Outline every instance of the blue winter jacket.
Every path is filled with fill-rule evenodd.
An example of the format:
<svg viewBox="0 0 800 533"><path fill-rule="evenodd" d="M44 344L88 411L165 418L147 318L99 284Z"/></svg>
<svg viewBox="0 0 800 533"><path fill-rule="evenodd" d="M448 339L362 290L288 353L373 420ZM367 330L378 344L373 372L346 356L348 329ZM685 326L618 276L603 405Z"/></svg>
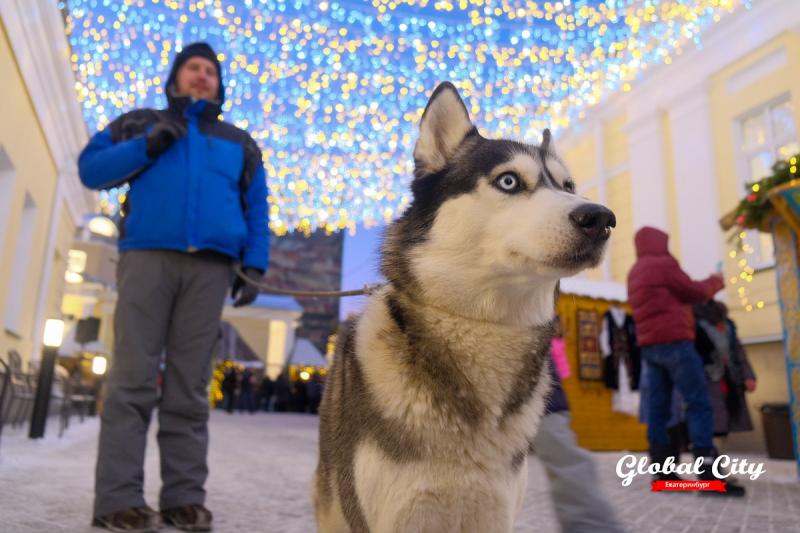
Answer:
<svg viewBox="0 0 800 533"><path fill-rule="evenodd" d="M260 150L248 133L218 119L220 105L203 100L192 101L187 97L171 97L166 110L140 109L124 114L92 137L79 159L79 172L83 184L92 189L105 189L129 182L130 189L122 207L119 247L120 251L142 249L163 249L185 251L210 250L227 255L247 267L265 271L268 263L269 239L267 212L267 188ZM146 153L146 135L158 120L175 120L184 123L188 133L157 158L152 160Z"/></svg>

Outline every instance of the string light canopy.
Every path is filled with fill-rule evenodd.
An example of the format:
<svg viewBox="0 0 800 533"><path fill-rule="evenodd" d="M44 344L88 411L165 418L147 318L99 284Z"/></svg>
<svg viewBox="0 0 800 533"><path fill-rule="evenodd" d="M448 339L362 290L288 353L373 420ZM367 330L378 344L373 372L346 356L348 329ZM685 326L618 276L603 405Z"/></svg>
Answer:
<svg viewBox="0 0 800 533"><path fill-rule="evenodd" d="M473 119L486 135L512 137L536 143L545 127L557 130L571 126L591 106L613 91L626 91L649 65L667 64L689 47L698 46L704 29L753 0L370 0L70 0L61 4L71 45L78 97L90 130L100 129L122 112L141 106L164 107L164 83L171 59L187 43L207 40L218 52L227 84L224 118L249 131L261 146L270 190L270 228L279 235L297 229L307 233L321 227L329 232L383 223L397 216L409 201L408 185L413 170L412 152L417 124L432 89L442 80L450 80L461 90ZM113 214L126 191L124 187L101 194L101 209Z"/></svg>

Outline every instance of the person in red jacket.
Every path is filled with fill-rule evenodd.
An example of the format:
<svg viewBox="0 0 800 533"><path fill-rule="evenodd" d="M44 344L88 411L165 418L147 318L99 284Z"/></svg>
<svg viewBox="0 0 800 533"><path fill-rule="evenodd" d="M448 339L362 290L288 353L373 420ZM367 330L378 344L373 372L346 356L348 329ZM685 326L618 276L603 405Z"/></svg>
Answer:
<svg viewBox="0 0 800 533"><path fill-rule="evenodd" d="M648 438L652 462L662 464L671 453L670 440L667 430L673 385L682 394L687 406L687 423L694 456L703 457L704 471L700 479L715 479L711 470L711 464L716 456L712 440L713 424L711 407L702 362L694 347L695 327L692 305L707 301L725 285L722 276L716 273L701 281L694 281L681 269L677 260L669 254L668 235L663 231L650 227L643 227L635 234L637 260L628 275L628 297L636 327L637 340L648 367L649 408L648 413ZM728 492L714 494L743 495L743 488L728 484ZM662 479L674 479L674 476L662 476Z"/></svg>

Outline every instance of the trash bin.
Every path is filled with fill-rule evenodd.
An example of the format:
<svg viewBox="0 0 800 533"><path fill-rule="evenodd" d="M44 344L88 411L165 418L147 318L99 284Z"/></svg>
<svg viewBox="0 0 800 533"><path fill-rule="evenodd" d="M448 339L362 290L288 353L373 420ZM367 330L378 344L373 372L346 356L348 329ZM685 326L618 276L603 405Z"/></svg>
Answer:
<svg viewBox="0 0 800 533"><path fill-rule="evenodd" d="M789 408L789 404L765 404L761 407L762 419L767 451L769 458L780 459L794 459L794 453Z"/></svg>

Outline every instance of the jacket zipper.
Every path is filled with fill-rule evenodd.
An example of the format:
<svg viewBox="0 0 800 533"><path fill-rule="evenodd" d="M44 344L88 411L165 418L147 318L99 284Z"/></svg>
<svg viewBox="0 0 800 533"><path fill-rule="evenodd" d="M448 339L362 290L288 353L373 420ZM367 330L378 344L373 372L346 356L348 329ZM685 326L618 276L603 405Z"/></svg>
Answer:
<svg viewBox="0 0 800 533"><path fill-rule="evenodd" d="M191 105L184 114L187 119L187 165L188 173L186 213L187 249L188 252L194 252L198 250L194 244L194 225L193 214L195 211L195 176L192 153L192 145L193 133L192 128L196 126L196 117L189 113Z"/></svg>

